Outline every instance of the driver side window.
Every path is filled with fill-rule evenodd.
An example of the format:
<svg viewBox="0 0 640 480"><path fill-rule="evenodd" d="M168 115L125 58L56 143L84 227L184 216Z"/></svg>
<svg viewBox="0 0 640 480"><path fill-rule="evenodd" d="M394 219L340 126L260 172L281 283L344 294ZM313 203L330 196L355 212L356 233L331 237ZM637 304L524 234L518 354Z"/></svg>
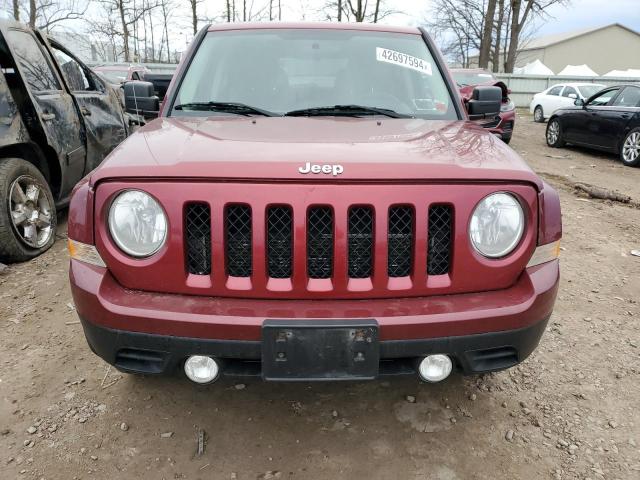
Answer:
<svg viewBox="0 0 640 480"><path fill-rule="evenodd" d="M640 106L640 88L631 86L625 88L621 94L617 97L613 105L623 107L636 107Z"/></svg>
<svg viewBox="0 0 640 480"><path fill-rule="evenodd" d="M611 100L617 93L619 89L615 88L616 89L607 90L602 92L595 97L592 98L588 105L591 106L605 106L609 104Z"/></svg>
<svg viewBox="0 0 640 480"><path fill-rule="evenodd" d="M65 80L72 91L85 91L96 90L92 86L83 67L79 63L78 61L63 51L58 49L54 46L52 46L53 53L60 67Z"/></svg>
<svg viewBox="0 0 640 480"><path fill-rule="evenodd" d="M561 91L563 87L561 86L557 86L552 88L548 91L547 95L555 96L559 96Z"/></svg>

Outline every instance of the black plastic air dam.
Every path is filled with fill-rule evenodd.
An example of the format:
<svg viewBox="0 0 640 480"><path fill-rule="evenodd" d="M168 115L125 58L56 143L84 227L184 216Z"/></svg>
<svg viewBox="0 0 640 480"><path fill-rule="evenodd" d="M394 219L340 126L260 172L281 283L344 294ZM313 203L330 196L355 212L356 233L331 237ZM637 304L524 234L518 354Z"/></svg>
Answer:
<svg viewBox="0 0 640 480"><path fill-rule="evenodd" d="M262 349L260 341L221 340L166 336L110 329L95 325L81 318L86 338L93 352L110 364L125 372L143 374L168 374L176 372L189 355L207 355L221 359L222 374L229 376L261 376L260 364ZM512 367L526 359L537 346L547 325L548 318L533 325L520 329L460 336L410 340L388 340L379 342L380 366L378 376L416 374L415 360L426 355L440 353L452 356L455 370L466 375L483 373Z"/></svg>

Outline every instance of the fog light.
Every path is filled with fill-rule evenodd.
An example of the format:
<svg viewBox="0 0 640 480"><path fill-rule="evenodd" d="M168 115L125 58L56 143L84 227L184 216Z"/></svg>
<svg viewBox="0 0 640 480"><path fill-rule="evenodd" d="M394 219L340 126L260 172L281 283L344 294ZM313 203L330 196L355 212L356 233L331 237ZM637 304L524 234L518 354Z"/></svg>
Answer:
<svg viewBox="0 0 640 480"><path fill-rule="evenodd" d="M206 356L195 355L190 357L185 361L184 369L186 376L191 380L197 383L202 384L211 383L217 379L219 372L219 365L213 358Z"/></svg>
<svg viewBox="0 0 640 480"><path fill-rule="evenodd" d="M419 375L424 381L431 382L438 382L443 380L448 377L452 370L452 361L447 355L439 354L429 355L422 360L419 365Z"/></svg>

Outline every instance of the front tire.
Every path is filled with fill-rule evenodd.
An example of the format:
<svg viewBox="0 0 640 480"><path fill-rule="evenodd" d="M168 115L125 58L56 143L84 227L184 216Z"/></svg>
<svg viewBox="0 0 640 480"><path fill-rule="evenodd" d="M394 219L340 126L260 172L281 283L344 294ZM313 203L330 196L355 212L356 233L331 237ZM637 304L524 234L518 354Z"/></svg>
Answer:
<svg viewBox="0 0 640 480"><path fill-rule="evenodd" d="M535 107L534 112L534 121L538 123L544 123L544 113L542 107L539 105Z"/></svg>
<svg viewBox="0 0 640 480"><path fill-rule="evenodd" d="M0 261L7 263L26 261L39 255L51 247L55 241L56 221L56 210L54 200L49 185L39 170L29 162L16 158L0 159Z"/></svg>
<svg viewBox="0 0 640 480"><path fill-rule="evenodd" d="M565 142L563 138L562 128L560 122L558 118L554 118L549 121L547 126L546 133L546 139L548 146L555 148L559 148L564 146Z"/></svg>
<svg viewBox="0 0 640 480"><path fill-rule="evenodd" d="M640 167L640 128L635 128L628 133L622 144L620 155L624 165L632 167Z"/></svg>

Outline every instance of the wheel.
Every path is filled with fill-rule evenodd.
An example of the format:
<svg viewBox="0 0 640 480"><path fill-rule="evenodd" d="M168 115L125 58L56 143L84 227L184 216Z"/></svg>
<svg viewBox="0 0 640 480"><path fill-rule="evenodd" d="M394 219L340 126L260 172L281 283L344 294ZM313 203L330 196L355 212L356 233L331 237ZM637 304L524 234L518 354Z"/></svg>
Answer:
<svg viewBox="0 0 640 480"><path fill-rule="evenodd" d="M544 123L544 115L542 107L539 105L535 107L534 112L534 121L538 123Z"/></svg>
<svg viewBox="0 0 640 480"><path fill-rule="evenodd" d="M629 132L623 141L620 154L622 160L625 165L635 167L640 166L640 128L635 128Z"/></svg>
<svg viewBox="0 0 640 480"><path fill-rule="evenodd" d="M562 136L562 129L559 120L556 118L550 120L546 130L546 138L547 144L551 147L564 147L565 143Z"/></svg>
<svg viewBox="0 0 640 480"><path fill-rule="evenodd" d="M56 211L52 193L44 177L36 167L24 160L15 158L0 160L0 261L7 263L25 261L41 254L53 245L55 239L56 221Z"/></svg>

